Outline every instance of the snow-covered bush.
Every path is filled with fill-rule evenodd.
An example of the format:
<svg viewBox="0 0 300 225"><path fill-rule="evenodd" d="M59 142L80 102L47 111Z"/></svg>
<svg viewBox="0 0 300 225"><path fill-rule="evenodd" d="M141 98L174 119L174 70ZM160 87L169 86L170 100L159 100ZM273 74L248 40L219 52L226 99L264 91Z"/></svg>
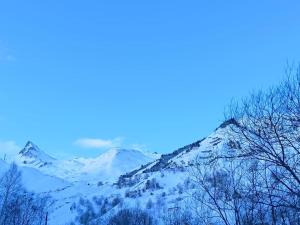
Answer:
<svg viewBox="0 0 300 225"><path fill-rule="evenodd" d="M147 201L146 206L147 209L152 209L153 207L153 203L151 198Z"/></svg>
<svg viewBox="0 0 300 225"><path fill-rule="evenodd" d="M194 216L190 213L181 209L182 208L176 207L175 208L171 208L163 215L162 219L163 225L202 225L202 223L196 221L195 216Z"/></svg>
<svg viewBox="0 0 300 225"><path fill-rule="evenodd" d="M142 196L141 190L137 189L139 190L127 190L125 193L125 197L128 198L137 198Z"/></svg>
<svg viewBox="0 0 300 225"><path fill-rule="evenodd" d="M76 208L77 212L77 216L75 217L75 221L73 221L73 224L88 225L98 225L107 224L105 221L107 220L106 215L113 212L115 208L121 208L123 205L123 198L119 195L113 195L108 198L104 198L103 196L96 197L96 196L92 198L92 200L81 198L80 198L78 202L73 208Z"/></svg>
<svg viewBox="0 0 300 225"><path fill-rule="evenodd" d="M145 190L153 190L160 189L161 187L156 179L157 178L152 178L151 180L147 180L145 184Z"/></svg>
<svg viewBox="0 0 300 225"><path fill-rule="evenodd" d="M109 219L108 225L153 225L155 224L153 219L147 212L137 209L123 209Z"/></svg>

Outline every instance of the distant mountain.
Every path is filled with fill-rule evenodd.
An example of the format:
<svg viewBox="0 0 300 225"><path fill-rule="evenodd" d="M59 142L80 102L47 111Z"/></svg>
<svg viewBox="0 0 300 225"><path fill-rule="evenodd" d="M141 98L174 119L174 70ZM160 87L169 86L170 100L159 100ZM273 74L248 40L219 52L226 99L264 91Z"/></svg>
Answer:
<svg viewBox="0 0 300 225"><path fill-rule="evenodd" d="M23 149L19 153L16 159L17 164L21 166L31 167L37 169L46 174L64 179L70 181L84 181L93 183L96 180L100 180L104 182L108 181L115 182L119 176L136 168L141 165L146 164L156 159L161 155L157 154L153 154L145 153L139 150L115 148L101 154L95 158L77 158L66 160L56 159L43 151L37 145L30 141L28 141Z"/></svg>
<svg viewBox="0 0 300 225"><path fill-rule="evenodd" d="M87 176L91 176L101 178L104 180L108 180L113 181L125 172L128 172L140 166L151 162L156 159L160 155L150 155L138 150L130 149L124 149L116 148L107 151L95 158L79 158L75 160L83 165L81 169L82 173Z"/></svg>
<svg viewBox="0 0 300 225"><path fill-rule="evenodd" d="M38 167L42 167L53 163L56 159L47 154L38 147L37 145L30 141L28 141L25 146L19 153L17 157L17 161L22 164L27 164Z"/></svg>

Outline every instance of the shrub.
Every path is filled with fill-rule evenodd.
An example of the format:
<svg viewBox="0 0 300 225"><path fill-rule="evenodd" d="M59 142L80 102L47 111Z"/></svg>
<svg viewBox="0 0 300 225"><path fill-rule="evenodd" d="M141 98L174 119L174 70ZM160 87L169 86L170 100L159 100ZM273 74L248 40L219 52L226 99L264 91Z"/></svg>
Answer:
<svg viewBox="0 0 300 225"><path fill-rule="evenodd" d="M122 209L115 215L110 218L109 221L108 225L154 225L152 217L146 212L143 211L138 209Z"/></svg>

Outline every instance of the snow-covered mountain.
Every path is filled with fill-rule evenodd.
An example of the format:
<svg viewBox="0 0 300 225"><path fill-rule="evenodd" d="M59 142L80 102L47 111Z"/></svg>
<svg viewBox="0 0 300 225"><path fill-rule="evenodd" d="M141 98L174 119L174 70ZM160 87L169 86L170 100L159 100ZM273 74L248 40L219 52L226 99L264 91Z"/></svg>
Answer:
<svg viewBox="0 0 300 225"><path fill-rule="evenodd" d="M83 165L81 169L82 176L97 177L103 180L108 180L113 181L125 172L128 172L140 166L141 165L146 164L154 160L155 158L145 154L141 151L132 149L119 149L115 148L108 151L95 158L88 158L90 159L83 158L79 158L75 160Z"/></svg>
<svg viewBox="0 0 300 225"><path fill-rule="evenodd" d="M54 163L52 162L56 160L54 158L47 154L43 151L36 145L33 142L29 141L28 141L25 146L19 153L17 157L17 161L23 164L27 164L31 165L35 167L42 167Z"/></svg>
<svg viewBox="0 0 300 225"><path fill-rule="evenodd" d="M207 137L194 142L178 149L168 154L161 155L161 157L147 164L142 165L138 168L129 172L125 173L119 177L118 181L113 185L106 184L99 187L99 194L91 196L87 198L92 202L94 197L100 197L113 202L117 195L127 207L131 207L147 208L150 204L157 209L154 213L165 213L158 210L170 210L175 209L182 204L186 207L186 202L189 198L191 193L195 187L194 186L191 175L193 166L200 161L206 161L221 156L231 156L238 152L239 146L231 141L227 135L230 130L230 126L236 126L235 120L229 120L220 125L212 134ZM75 208L81 208L80 204L77 204ZM111 212L109 211L102 216L106 216ZM111 209L112 214L116 208ZM72 212L76 214L76 209Z"/></svg>
<svg viewBox="0 0 300 225"><path fill-rule="evenodd" d="M15 161L19 166L22 176L22 181L26 189L42 195L50 195L52 201L49 221L51 225L62 225L72 220L75 215L70 210L71 206L81 198L91 198L100 191L104 191L111 194L111 188L118 179L118 177L124 173L129 172L137 168L141 165L146 164L154 160L160 156L159 154L153 154L145 153L139 150L129 149L119 149L115 148L101 154L95 158L76 158L68 160L59 160L49 155L32 142L28 141L25 146L16 157ZM10 166L7 162L0 160L0 175L6 171Z"/></svg>
<svg viewBox="0 0 300 225"><path fill-rule="evenodd" d="M23 149L19 153L16 158L16 163L21 166L32 167L46 174L70 181L82 181L91 182L100 181L105 182L109 181L113 182L122 174L130 171L159 157L159 154L153 154L151 155L138 150L130 149L123 149L115 148L101 154L95 158L78 158L63 160L56 159L43 151L37 145L30 141L28 141Z"/></svg>
<svg viewBox="0 0 300 225"><path fill-rule="evenodd" d="M75 209L80 198L91 200L101 196L109 201L118 196L123 199L124 203L129 206L139 204L144 207L147 202L151 201L155 204L160 204L158 199L162 199L169 209L183 203L187 196L185 190L191 189L190 174L190 170L197 160L205 160L223 155L233 154L237 151L238 146L231 142L226 136L229 126L235 126L235 121L231 120L224 123L206 138L202 139L178 149L171 153L162 155L154 154L146 154L139 150L117 149L112 149L102 154L95 158L77 158L69 160L58 160L44 152L31 142L28 142L16 158L16 162L20 165L23 174L25 186L29 189L39 193L45 193L50 194L53 198L55 203L50 214L50 225L63 225L73 220L76 215ZM6 162L0 161L0 171L7 167Z"/></svg>
<svg viewBox="0 0 300 225"><path fill-rule="evenodd" d="M154 200L164 196L165 201L169 206L171 208L178 204L185 199L186 191L191 188L191 181L192 167L197 163L223 156L231 156L237 152L238 148L227 136L229 130L229 126L235 126L235 121L233 120L224 123L211 134L207 137L185 146L176 150L171 153L162 155L160 158L148 164L121 176L116 184L116 189L125 189L127 193L128 198L135 199L142 202L146 202L150 199Z"/></svg>

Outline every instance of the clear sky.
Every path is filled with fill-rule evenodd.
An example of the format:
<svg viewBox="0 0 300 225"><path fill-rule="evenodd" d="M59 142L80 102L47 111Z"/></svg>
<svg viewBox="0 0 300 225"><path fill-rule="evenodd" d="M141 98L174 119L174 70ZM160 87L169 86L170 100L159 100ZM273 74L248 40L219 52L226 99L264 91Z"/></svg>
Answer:
<svg viewBox="0 0 300 225"><path fill-rule="evenodd" d="M284 76L284 69L287 61L298 62L300 58L300 1L259 0L255 1L178 1L174 0L130 1L70 1L11 1L0 2L0 152L13 151L24 145L27 140L32 140L47 152L56 155L96 155L107 148L116 146L137 147L160 152L168 152L210 134L223 120L224 107L234 98L246 96L249 91L267 87L280 81Z"/></svg>

